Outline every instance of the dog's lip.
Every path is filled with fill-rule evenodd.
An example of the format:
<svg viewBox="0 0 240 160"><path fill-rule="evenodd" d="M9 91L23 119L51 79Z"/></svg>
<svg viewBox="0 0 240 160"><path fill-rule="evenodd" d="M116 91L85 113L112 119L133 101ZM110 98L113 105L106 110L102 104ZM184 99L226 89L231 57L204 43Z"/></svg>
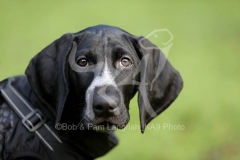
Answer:
<svg viewBox="0 0 240 160"><path fill-rule="evenodd" d="M111 122L111 121L106 120L104 121L103 121L99 123L95 124L97 125L101 125L105 127L110 127L114 126L118 128L118 129L122 129L127 125L123 124L119 124Z"/></svg>
<svg viewBox="0 0 240 160"><path fill-rule="evenodd" d="M117 127L118 129L122 129L127 125L125 124L115 123L115 122L108 120L104 120L100 122L99 122L96 124L94 125L101 125L106 127L113 126Z"/></svg>
<svg viewBox="0 0 240 160"><path fill-rule="evenodd" d="M119 129L123 129L127 124L129 120L129 117L125 119L126 118L123 118L120 120L115 117L111 117L107 118L100 117L96 119L91 120L87 117L83 118L85 119L84 124L86 125L90 123L90 124L94 125L98 126L96 125L101 125L109 127L113 127L114 126L118 128Z"/></svg>
<svg viewBox="0 0 240 160"><path fill-rule="evenodd" d="M109 126L113 126L114 125L115 127L115 124L112 123L107 121L104 121L97 124L98 125Z"/></svg>

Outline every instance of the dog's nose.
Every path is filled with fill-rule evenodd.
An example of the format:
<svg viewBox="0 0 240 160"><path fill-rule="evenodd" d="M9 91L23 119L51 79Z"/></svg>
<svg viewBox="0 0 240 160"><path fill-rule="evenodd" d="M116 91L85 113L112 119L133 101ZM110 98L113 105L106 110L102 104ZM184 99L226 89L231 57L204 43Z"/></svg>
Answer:
<svg viewBox="0 0 240 160"><path fill-rule="evenodd" d="M106 118L112 116L117 115L119 111L118 104L119 106L119 98L118 93L114 90L116 89L110 88L96 88L93 95L93 101L92 103L93 111L97 117L104 117Z"/></svg>

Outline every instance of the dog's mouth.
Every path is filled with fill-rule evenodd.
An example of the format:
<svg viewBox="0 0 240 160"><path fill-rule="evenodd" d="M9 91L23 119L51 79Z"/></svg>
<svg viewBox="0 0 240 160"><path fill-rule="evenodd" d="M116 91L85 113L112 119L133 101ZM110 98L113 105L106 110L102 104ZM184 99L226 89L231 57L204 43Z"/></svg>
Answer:
<svg viewBox="0 0 240 160"><path fill-rule="evenodd" d="M93 130L106 132L109 131L114 131L118 129L123 129L125 127L129 120L128 118L122 121L117 120L114 118L111 119L111 118L106 119L102 118L91 120L87 118L85 118L84 125L87 129L88 130Z"/></svg>
<svg viewBox="0 0 240 160"><path fill-rule="evenodd" d="M100 125L105 127L112 126L116 126L116 125L112 123L107 121L104 121L96 125Z"/></svg>
<svg viewBox="0 0 240 160"><path fill-rule="evenodd" d="M110 131L114 131L118 129L124 129L125 127L128 123L130 119L130 118L129 114L127 110L123 110L119 115L116 115L108 117L104 116L102 117L98 116L92 117L87 114L84 115L83 117L84 117L82 121L84 127L88 130L105 131L103 132Z"/></svg>
<svg viewBox="0 0 240 160"><path fill-rule="evenodd" d="M122 124L115 124L108 121L104 121L100 123L97 125L105 127L112 129L110 128L117 128L115 129L119 128L117 129L122 129L126 126Z"/></svg>
<svg viewBox="0 0 240 160"><path fill-rule="evenodd" d="M112 123L104 121L104 122L99 123L97 124L89 123L86 125L85 123L85 125L87 129L88 130L92 130L104 132L115 131L117 129L116 125L115 125Z"/></svg>
<svg viewBox="0 0 240 160"><path fill-rule="evenodd" d="M94 123L88 123L87 125L87 129L89 130L93 130L105 132L114 131L118 129L122 129L126 126L122 124L118 124L107 121L102 121L104 122L96 123L92 124Z"/></svg>

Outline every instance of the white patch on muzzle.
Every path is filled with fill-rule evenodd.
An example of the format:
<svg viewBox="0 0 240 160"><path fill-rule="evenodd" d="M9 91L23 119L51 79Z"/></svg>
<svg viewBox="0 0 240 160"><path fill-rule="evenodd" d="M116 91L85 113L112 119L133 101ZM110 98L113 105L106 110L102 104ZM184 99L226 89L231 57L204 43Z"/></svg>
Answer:
<svg viewBox="0 0 240 160"><path fill-rule="evenodd" d="M112 86L117 90L118 90L117 86L114 80L114 78L111 73L108 67L107 62L107 57L105 57L105 65L101 75L96 76L89 87L86 92L86 101L87 105L86 112L86 116L91 120L93 120L95 118L95 114L94 114L92 106L93 96L94 91L96 87L111 86ZM104 93L106 94L105 91ZM103 96L105 96L104 94Z"/></svg>

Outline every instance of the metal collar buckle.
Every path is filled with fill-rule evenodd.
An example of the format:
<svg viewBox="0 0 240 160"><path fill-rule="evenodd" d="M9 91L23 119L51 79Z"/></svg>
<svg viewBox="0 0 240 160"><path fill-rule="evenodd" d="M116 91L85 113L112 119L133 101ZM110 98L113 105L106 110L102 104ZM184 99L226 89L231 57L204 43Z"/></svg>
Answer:
<svg viewBox="0 0 240 160"><path fill-rule="evenodd" d="M22 119L22 123L30 132L34 132L35 131L43 125L44 125L45 121L46 123L46 119L43 115L40 110L36 109L34 110L28 114Z"/></svg>

